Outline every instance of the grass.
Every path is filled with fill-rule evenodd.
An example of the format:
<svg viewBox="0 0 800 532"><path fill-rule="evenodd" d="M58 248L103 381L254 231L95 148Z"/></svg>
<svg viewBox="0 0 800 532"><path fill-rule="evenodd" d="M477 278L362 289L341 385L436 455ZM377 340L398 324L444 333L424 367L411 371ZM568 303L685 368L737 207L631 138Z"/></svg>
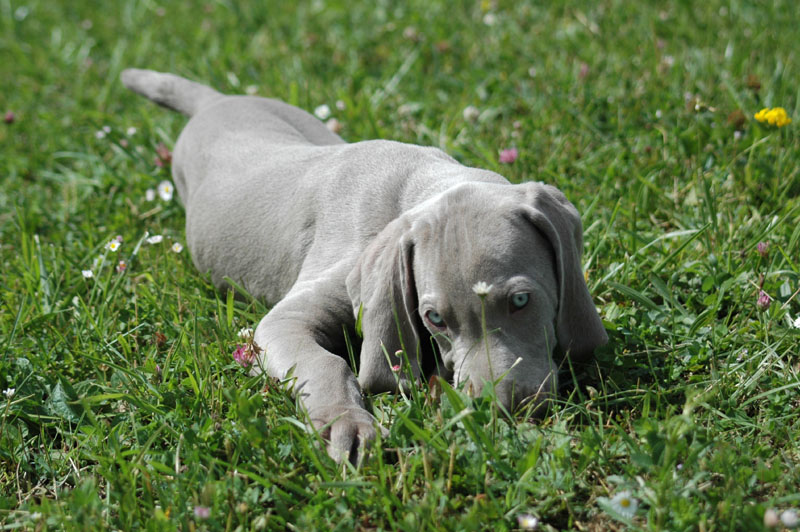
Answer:
<svg viewBox="0 0 800 532"><path fill-rule="evenodd" d="M762 530L765 510L800 507L800 352L800 330L790 325L800 314L800 141L800 65L796 47L800 17L793 0L674 2L577 1L568 3L498 2L254 2L65 2L0 0L0 111L14 111L14 122L0 124L0 388L16 392L0 397L0 524L4 529L295 530L512 530L525 513L539 518L539 530ZM379 137L439 146L466 164L497 170L513 180L543 180L560 187L583 214L588 283L612 339L592 364L564 370L559 405L541 425L498 419L488 397L472 399L445 385L408 396L377 396L373 404L391 433L361 469L336 468L279 385L249 376L231 359L239 328L255 324L268 310L261 302L217 292L193 267L188 251L170 252L171 242L183 242L184 211L177 201L145 201L145 191L170 176L153 162L159 142L171 147L185 120L123 90L117 74L129 65L187 74L227 92L254 91L310 109L327 102L350 141ZM783 105L795 122L779 129L753 121L755 111ZM630 520L609 508L609 499L627 490L640 504ZM521 156L512 165L498 163L499 150L514 146ZM773 299L765 310L756 305L761 288ZM141 243L146 234L166 235L161 245ZM116 253L103 247L118 234L124 242ZM481 111L474 123L462 115L469 104ZM103 256L90 280L81 275Z"/></svg>

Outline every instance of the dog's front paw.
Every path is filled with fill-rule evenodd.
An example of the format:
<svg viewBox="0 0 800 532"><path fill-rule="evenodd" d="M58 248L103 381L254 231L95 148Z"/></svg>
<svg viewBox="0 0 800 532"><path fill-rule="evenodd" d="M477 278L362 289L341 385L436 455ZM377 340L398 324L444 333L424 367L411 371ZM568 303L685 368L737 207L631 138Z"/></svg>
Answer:
<svg viewBox="0 0 800 532"><path fill-rule="evenodd" d="M372 415L360 406L332 405L312 409L309 413L310 422L327 443L327 452L338 464L346 460L355 465L359 464L363 458L368 447L376 438L377 430L380 430L383 437L388 436L388 431L380 425Z"/></svg>

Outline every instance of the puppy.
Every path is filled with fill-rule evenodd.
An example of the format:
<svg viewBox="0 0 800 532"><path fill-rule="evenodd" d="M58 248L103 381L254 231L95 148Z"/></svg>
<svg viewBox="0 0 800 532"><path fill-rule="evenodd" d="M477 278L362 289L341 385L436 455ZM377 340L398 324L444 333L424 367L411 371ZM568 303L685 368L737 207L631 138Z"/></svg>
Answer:
<svg viewBox="0 0 800 532"><path fill-rule="evenodd" d="M122 73L122 82L135 92L191 118L176 142L172 167L174 182L186 210L186 239L196 266L222 288L227 276L274 306L255 329L255 342L264 349L253 369L279 379L293 378L293 392L328 443L328 453L336 460L358 461L365 445L376 437L377 422L365 408L362 393L398 390L434 373L479 392L488 380L494 382L498 399L509 411L525 401L540 406L554 395L557 384L556 351L581 360L608 339L583 278L581 263L582 226L578 212L557 188L540 183L512 184L494 172L464 166L438 149L382 140L347 143L310 114L280 101L256 97L224 95L206 86L169 74L129 68ZM345 330L354 338L357 320L362 328L357 378L346 360Z"/></svg>

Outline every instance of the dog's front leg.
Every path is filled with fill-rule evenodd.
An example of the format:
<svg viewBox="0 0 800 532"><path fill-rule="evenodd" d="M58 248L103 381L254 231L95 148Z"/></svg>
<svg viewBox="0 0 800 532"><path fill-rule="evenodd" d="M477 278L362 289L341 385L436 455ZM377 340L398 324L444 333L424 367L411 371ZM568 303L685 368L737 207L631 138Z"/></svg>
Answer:
<svg viewBox="0 0 800 532"><path fill-rule="evenodd" d="M373 416L366 410L359 385L346 360L328 350L332 341L323 325L335 318L330 315L330 306L324 309L312 305L303 297L286 297L262 319L255 332L255 342L264 350L253 372L265 371L268 375L282 380L291 375L290 387L297 401L307 412L309 421L328 443L327 452L337 462L348 460L355 465L360 461L367 445L375 439L377 427L382 430ZM337 330L334 324L331 331Z"/></svg>

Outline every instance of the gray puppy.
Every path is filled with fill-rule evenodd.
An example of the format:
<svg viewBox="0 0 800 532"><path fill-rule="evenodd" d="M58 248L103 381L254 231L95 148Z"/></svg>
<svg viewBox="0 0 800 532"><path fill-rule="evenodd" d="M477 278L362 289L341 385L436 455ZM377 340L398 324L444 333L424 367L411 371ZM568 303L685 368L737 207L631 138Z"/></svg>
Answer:
<svg viewBox="0 0 800 532"><path fill-rule="evenodd" d="M216 286L224 287L226 275L241 284L252 294L275 305L256 327L255 342L265 350L254 368L280 380L292 376L294 394L328 442L328 453L335 459L357 462L365 444L375 438L378 424L365 407L361 392L396 391L434 373L479 392L487 381L496 382L497 397L508 410L525 401L541 405L554 395L557 383L554 349L580 360L608 339L586 286L581 268L582 226L578 212L557 188L539 183L511 184L497 173L463 166L438 149L381 140L346 143L310 114L280 101L255 97L224 95L210 88L170 74L128 68L122 74L123 84L151 100L191 117L175 145L172 168L175 184L186 210L186 239L198 270L209 271ZM360 315L363 335L357 379L346 360L344 330L353 330Z"/></svg>

